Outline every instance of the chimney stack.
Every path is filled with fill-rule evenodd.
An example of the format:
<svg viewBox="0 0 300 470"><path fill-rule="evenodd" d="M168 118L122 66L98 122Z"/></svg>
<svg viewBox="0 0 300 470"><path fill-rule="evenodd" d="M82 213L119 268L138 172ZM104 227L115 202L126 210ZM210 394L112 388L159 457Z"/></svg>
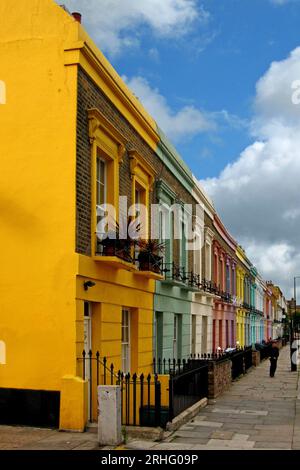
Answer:
<svg viewBox="0 0 300 470"><path fill-rule="evenodd" d="M73 12L72 15L76 21L77 21L81 24L82 17L81 13L77 12Z"/></svg>

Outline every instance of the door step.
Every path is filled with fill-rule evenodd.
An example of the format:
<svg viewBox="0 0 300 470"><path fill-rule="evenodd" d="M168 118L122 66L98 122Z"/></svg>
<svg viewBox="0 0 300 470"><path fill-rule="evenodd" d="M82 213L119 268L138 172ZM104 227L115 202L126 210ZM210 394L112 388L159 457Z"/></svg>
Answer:
<svg viewBox="0 0 300 470"><path fill-rule="evenodd" d="M89 422L86 427L86 432L93 433L95 433L95 435L98 431L98 423L91 423Z"/></svg>

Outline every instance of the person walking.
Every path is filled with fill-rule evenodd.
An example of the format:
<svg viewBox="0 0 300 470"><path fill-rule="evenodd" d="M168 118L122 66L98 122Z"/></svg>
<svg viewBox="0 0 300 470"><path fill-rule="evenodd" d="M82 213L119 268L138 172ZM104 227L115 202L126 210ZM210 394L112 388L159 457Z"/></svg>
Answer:
<svg viewBox="0 0 300 470"><path fill-rule="evenodd" d="M270 352L270 377L274 377L275 375L276 370L277 366L277 362L279 355L279 350L277 346L277 343L273 341L272 344L272 346Z"/></svg>

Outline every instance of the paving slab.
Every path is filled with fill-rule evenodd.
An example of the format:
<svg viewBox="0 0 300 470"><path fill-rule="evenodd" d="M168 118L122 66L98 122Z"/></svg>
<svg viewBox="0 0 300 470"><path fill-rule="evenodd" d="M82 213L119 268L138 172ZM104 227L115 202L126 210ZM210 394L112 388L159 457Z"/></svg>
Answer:
<svg viewBox="0 0 300 470"><path fill-rule="evenodd" d="M300 391L298 386L299 374L290 371L289 347L285 347L280 352L277 371L274 378L269 378L269 361L263 361L258 367L254 368L238 381L233 383L232 387L221 396L214 400L210 400L208 406L200 411L198 415L170 436L166 445L174 444L178 449L185 445L192 446L192 450L219 450L223 449L242 450L258 449L262 450L279 449L300 449ZM199 429L204 429L204 433Z"/></svg>
<svg viewBox="0 0 300 470"><path fill-rule="evenodd" d="M96 450L100 449L97 439L97 434L88 432L84 433L64 432L60 432L57 430L42 429L29 427L7 426L0 426L0 450L84 450Z"/></svg>

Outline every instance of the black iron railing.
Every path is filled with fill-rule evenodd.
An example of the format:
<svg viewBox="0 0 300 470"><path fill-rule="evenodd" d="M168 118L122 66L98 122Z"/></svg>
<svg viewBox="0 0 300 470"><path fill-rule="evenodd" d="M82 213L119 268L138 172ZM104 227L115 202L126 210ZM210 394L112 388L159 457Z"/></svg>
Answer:
<svg viewBox="0 0 300 470"><path fill-rule="evenodd" d="M177 265L173 262L174 263L164 263L162 267L161 272L164 276L166 281L172 282L175 284L179 284L200 292L207 292L215 295L220 297L225 302L229 303L233 303L233 297L230 293L222 291L219 286L215 283L201 278L199 274L193 271L189 271L185 268Z"/></svg>
<svg viewBox="0 0 300 470"><path fill-rule="evenodd" d="M121 389L121 403L122 425L163 426L166 424L168 413L161 405L161 385L156 374L148 374L145 378L144 374L138 375L136 374L124 373L119 370L116 372L113 364L109 364L106 357L100 358L100 354L98 350L94 356L91 350L87 353L83 350L82 355L78 360L81 368L81 373L83 380L88 380L89 406L89 421L96 420L95 413L95 407L97 403L97 387L100 385L119 385Z"/></svg>
<svg viewBox="0 0 300 470"><path fill-rule="evenodd" d="M199 365L195 368L189 369L179 372L171 373L169 383L169 420L171 421L182 412L189 407L196 403L203 398L208 397L208 364Z"/></svg>
<svg viewBox="0 0 300 470"><path fill-rule="evenodd" d="M147 271L152 272L158 274L162 274L163 264L163 257L150 253L139 253L136 259L137 264L138 262L138 267L140 271Z"/></svg>
<svg viewBox="0 0 300 470"><path fill-rule="evenodd" d="M246 373L248 369L252 366L252 346L242 348L228 353L228 358L231 360L232 364L232 380L234 380L240 376Z"/></svg>
<svg viewBox="0 0 300 470"><path fill-rule="evenodd" d="M191 370L196 368L200 365L205 361L211 361L209 360L218 361L228 358L228 354L221 351L217 351L213 353L203 354L192 354L186 359L179 359L153 358L153 374L165 375L177 373L179 374L184 372L187 370Z"/></svg>
<svg viewBox="0 0 300 470"><path fill-rule="evenodd" d="M129 239L111 239L107 238L101 241L98 241L97 246L96 253L98 256L109 257L116 257L120 259L129 263L134 263L134 258L133 260L132 253L133 241Z"/></svg>
<svg viewBox="0 0 300 470"><path fill-rule="evenodd" d="M145 426L165 426L167 419L163 420L161 401L161 385L158 379L157 375L148 374L147 378L142 373L139 377L136 373L132 375L119 372L118 375L119 379L117 384L121 386L122 418L122 425Z"/></svg>

